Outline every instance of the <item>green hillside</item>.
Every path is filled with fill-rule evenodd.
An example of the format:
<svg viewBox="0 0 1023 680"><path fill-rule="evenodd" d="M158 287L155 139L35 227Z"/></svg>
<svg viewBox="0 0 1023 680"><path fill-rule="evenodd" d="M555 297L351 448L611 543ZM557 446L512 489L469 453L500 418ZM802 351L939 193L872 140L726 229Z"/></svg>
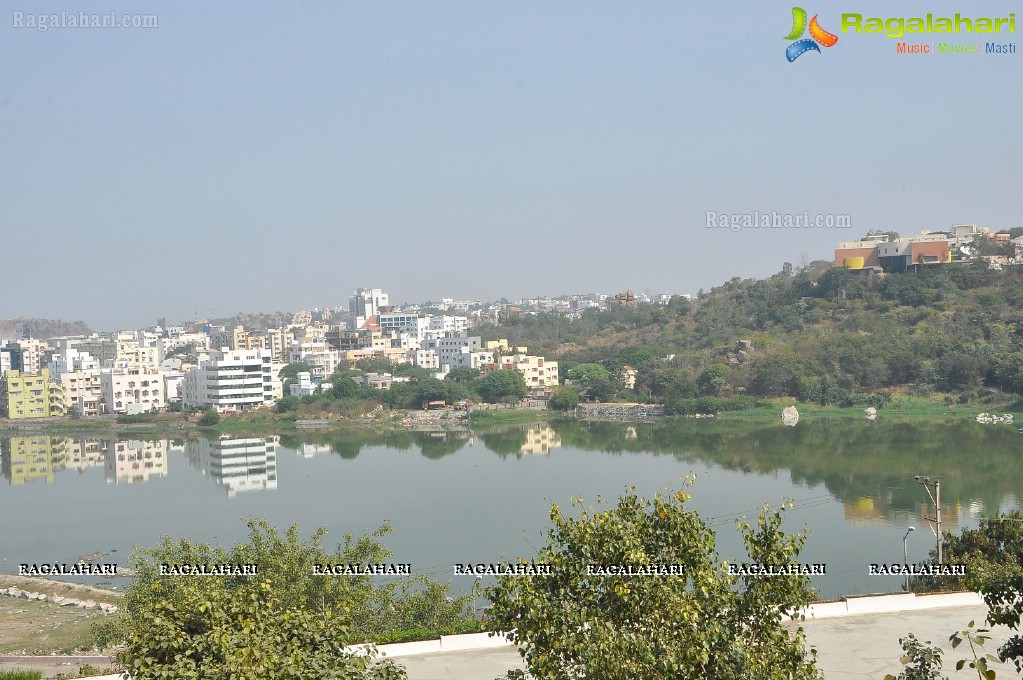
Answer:
<svg viewBox="0 0 1023 680"><path fill-rule="evenodd" d="M993 272L984 264L926 266L907 272L872 276L816 262L798 271L787 263L781 272L765 280L734 279L689 303L681 300L668 304L586 311L573 321L556 314L515 317L483 331L486 340L501 337L563 362L562 377L578 362L601 363L614 374L627 364L637 368L636 396L670 403L701 397L793 397L805 402L842 405L883 402L890 391L927 395L940 391L964 402L981 391L1000 390L1023 394L1023 271L1013 267ZM736 344L748 340L751 350Z"/></svg>

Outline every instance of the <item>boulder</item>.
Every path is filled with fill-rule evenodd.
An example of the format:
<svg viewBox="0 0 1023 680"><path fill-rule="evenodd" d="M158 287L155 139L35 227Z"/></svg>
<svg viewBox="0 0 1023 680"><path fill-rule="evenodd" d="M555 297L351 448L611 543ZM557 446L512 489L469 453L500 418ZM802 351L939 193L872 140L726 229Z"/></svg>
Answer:
<svg viewBox="0 0 1023 680"><path fill-rule="evenodd" d="M864 412L866 416L870 417L871 416L876 416L877 411L875 407L868 407Z"/></svg>
<svg viewBox="0 0 1023 680"><path fill-rule="evenodd" d="M782 414L782 419L787 421L790 420L798 419L799 415L798 411L795 406L790 406L783 409Z"/></svg>

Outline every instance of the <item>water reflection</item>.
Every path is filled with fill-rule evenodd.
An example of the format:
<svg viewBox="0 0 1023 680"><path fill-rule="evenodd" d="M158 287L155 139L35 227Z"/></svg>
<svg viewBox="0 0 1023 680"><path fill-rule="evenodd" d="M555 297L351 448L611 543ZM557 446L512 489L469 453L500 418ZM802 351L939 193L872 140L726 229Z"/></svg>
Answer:
<svg viewBox="0 0 1023 680"><path fill-rule="evenodd" d="M735 421L683 420L648 423L559 421L507 427L474 433L464 430L376 432L349 431L303 432L271 437L223 437L219 439L151 440L36 435L0 438L0 467L9 484L52 483L60 472L74 470L84 475L89 469L102 467L108 484L138 484L169 475L169 459L179 454L232 498L240 492L277 489L277 449L292 449L303 459L334 457L353 461L364 450L379 448L417 453L425 459L440 461L478 445L502 458L547 455L559 447L610 455L648 454L670 456L687 465L698 463L741 474L785 474L794 485L809 487L821 485L842 505L846 522L906 525L934 512L913 478L918 474L942 479L942 514L950 530L962 521L1016 508L1018 489L1023 487L1023 467L1019 459L1021 438L1014 427L982 425L969 421L911 424L859 419L803 419L798 428L785 427L776 421L743 423Z"/></svg>
<svg viewBox="0 0 1023 680"><path fill-rule="evenodd" d="M233 498L238 492L277 489L277 464L276 456L278 436L249 438L191 439L185 442L184 451L190 465L224 489L228 498Z"/></svg>

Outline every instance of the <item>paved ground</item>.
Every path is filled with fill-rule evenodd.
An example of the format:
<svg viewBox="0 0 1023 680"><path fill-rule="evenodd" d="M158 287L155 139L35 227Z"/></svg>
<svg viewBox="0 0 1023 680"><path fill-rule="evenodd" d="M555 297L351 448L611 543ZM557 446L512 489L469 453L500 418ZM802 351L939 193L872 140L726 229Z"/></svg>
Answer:
<svg viewBox="0 0 1023 680"><path fill-rule="evenodd" d="M827 680L882 680L886 673L898 674L902 667L899 661L902 652L898 639L911 632L924 641L929 640L944 649L945 674L952 678L969 678L969 667L958 673L954 672L955 661L970 654L968 647L961 646L953 651L947 638L953 631L964 629L971 619L981 624L987 613L986 606L965 606L936 609L842 617L807 621L803 623L810 644L818 649L820 666ZM514 647L489 650L428 654L395 659L407 668L409 680L493 680L510 668L522 668L518 653ZM997 628L986 648L992 653L1010 636L1010 630ZM1018 677L1013 666L994 665L999 677Z"/></svg>
<svg viewBox="0 0 1023 680"><path fill-rule="evenodd" d="M944 649L945 674L954 679L976 678L976 673L970 676L968 667L956 674L953 669L956 661L971 654L966 645L952 651L948 638L952 632L965 628L971 619L981 624L988 610L981 605L842 617L805 621L804 625L809 643L818 649L820 666L827 680L882 680L886 673L897 674L902 668L898 658L903 654L897 639L911 632L924 641L930 641ZM511 668L523 668L515 647L493 649L425 654L395 658L407 668L409 680L494 680ZM1012 633L1001 627L994 631L985 649L993 653ZM1018 677L1012 664L1006 666L994 665L1000 678ZM47 673L68 672L68 666L50 667L38 663L31 666ZM0 669L11 669L12 665L0 663Z"/></svg>

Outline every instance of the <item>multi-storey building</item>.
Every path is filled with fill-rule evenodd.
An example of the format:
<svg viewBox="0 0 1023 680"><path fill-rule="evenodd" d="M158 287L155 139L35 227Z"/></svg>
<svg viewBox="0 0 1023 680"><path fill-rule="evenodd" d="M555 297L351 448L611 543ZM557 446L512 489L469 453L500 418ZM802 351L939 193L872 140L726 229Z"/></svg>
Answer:
<svg viewBox="0 0 1023 680"><path fill-rule="evenodd" d="M270 350L231 350L223 349L211 351L209 359L203 361L186 374L181 386L182 402L187 406L214 408L220 412L244 410L275 402L275 393L280 393L279 379L274 375Z"/></svg>
<svg viewBox="0 0 1023 680"><path fill-rule="evenodd" d="M35 339L21 339L15 343L20 351L20 370L26 374L38 375L42 369L46 366L47 354L53 349L50 344L43 340Z"/></svg>
<svg viewBox="0 0 1023 680"><path fill-rule="evenodd" d="M496 359L495 363L489 366L495 369L515 369L523 375L527 387L533 396L540 396L549 394L550 390L559 383L558 370L558 362L546 360L542 357L519 354L503 356Z"/></svg>
<svg viewBox="0 0 1023 680"><path fill-rule="evenodd" d="M443 337L424 341L423 349L433 349L436 353L440 365L462 365L462 356L464 352L470 352L481 349L481 338L477 336L458 336L454 337Z"/></svg>
<svg viewBox="0 0 1023 680"><path fill-rule="evenodd" d="M26 374L14 369L7 371L0 381L0 413L12 420L61 416L66 413L62 388L59 383L49 380L49 370L44 368L37 374Z"/></svg>
<svg viewBox="0 0 1023 680"><path fill-rule="evenodd" d="M359 288L350 299L349 308L350 315L349 320L352 325L352 329L358 329L368 318L379 315L382 308L389 307L388 294L379 289L373 289Z"/></svg>
<svg viewBox="0 0 1023 680"><path fill-rule="evenodd" d="M163 408L166 403L163 376L157 370L134 365L127 365L121 368L102 370L100 374L101 399L104 412L116 414L135 414Z"/></svg>
<svg viewBox="0 0 1023 680"><path fill-rule="evenodd" d="M339 365L340 357L339 352L326 343L322 338L311 342L295 342L289 347L288 356L288 363L301 362L307 364L310 368L310 372L313 378L325 379L332 375Z"/></svg>

